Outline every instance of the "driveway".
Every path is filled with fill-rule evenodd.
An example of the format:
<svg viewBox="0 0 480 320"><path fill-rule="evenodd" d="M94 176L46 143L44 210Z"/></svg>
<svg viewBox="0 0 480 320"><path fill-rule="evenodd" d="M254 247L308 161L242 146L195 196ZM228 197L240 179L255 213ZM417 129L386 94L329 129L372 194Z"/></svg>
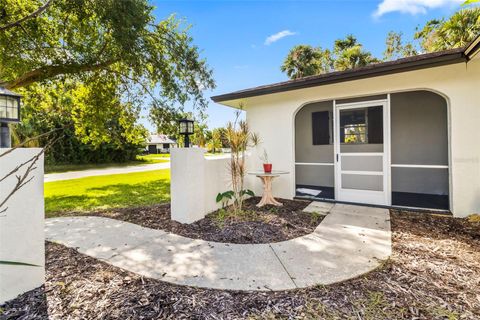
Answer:
<svg viewBox="0 0 480 320"><path fill-rule="evenodd" d="M117 174L121 174L139 172L150 171L170 168L170 162L163 162L165 163L160 163L141 165L118 167L114 167L99 169L94 169L78 171L73 171L61 173L53 173L44 175L44 182L50 182L55 181L75 179L87 177L92 176L96 176Z"/></svg>

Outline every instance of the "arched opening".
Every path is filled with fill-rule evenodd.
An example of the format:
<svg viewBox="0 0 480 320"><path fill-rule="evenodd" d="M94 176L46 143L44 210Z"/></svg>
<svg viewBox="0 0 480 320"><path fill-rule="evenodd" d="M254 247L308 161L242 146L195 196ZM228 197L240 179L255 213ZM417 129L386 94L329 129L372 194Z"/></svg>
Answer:
<svg viewBox="0 0 480 320"><path fill-rule="evenodd" d="M301 108L295 116L295 165L296 195L302 197L420 208L449 209L448 111L447 102L441 95L425 90L418 90L365 97L309 103Z"/></svg>
<svg viewBox="0 0 480 320"><path fill-rule="evenodd" d="M311 197L319 199L335 199L334 192L335 183L334 154L333 121L333 101L326 101L307 104L298 111L295 117L295 165L296 195L303 197Z"/></svg>
<svg viewBox="0 0 480 320"><path fill-rule="evenodd" d="M392 205L426 208L443 209L449 209L449 174L448 145L448 111L446 99L437 94L429 91L414 91L391 94L391 167Z"/></svg>

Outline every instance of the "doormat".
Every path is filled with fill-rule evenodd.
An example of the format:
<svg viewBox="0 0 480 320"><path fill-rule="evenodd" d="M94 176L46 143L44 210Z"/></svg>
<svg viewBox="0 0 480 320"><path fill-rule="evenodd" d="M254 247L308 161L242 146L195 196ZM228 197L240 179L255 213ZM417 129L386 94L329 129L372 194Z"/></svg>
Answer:
<svg viewBox="0 0 480 320"><path fill-rule="evenodd" d="M323 191L319 190L304 188L298 188L295 190L299 193L305 194L313 196L317 196Z"/></svg>

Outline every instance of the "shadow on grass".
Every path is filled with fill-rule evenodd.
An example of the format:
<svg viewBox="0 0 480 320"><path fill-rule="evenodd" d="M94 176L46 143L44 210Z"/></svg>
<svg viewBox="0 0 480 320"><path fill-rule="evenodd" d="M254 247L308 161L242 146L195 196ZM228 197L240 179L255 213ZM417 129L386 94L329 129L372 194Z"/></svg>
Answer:
<svg viewBox="0 0 480 320"><path fill-rule="evenodd" d="M114 184L102 187L87 188L85 194L77 195L67 195L49 196L45 198L45 206L47 217L54 216L53 212L78 211L90 211L90 210L137 206L157 204L166 202L170 200L170 181L166 179L134 184Z"/></svg>

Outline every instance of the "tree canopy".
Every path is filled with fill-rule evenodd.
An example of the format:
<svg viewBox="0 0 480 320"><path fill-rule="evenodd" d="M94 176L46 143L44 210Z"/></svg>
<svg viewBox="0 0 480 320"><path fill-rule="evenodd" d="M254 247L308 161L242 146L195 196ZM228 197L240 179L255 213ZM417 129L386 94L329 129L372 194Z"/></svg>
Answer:
<svg viewBox="0 0 480 320"><path fill-rule="evenodd" d="M323 50L319 47L313 47L309 45L298 45L291 49L284 61L281 67L282 72L287 73L288 77L292 79L329 72L331 69L331 55L329 50Z"/></svg>
<svg viewBox="0 0 480 320"><path fill-rule="evenodd" d="M414 39L419 41L420 43L421 50L425 52L433 52L465 46L471 42L476 36L480 34L480 7L474 7L472 8L466 8L454 13L449 19L434 19L427 22L424 27L418 30L415 34Z"/></svg>
<svg viewBox="0 0 480 320"><path fill-rule="evenodd" d="M332 51L308 45L299 45L292 48L282 64L281 69L289 78L294 79L319 74L356 68L383 61L387 61L419 54L461 47L465 46L475 38L480 32L480 7L468 7L460 10L447 19L434 19L427 22L423 27L419 28L413 36L414 42L405 41L402 33L391 31L387 36L385 49L382 60L375 57L360 44L354 35L349 35L343 39L335 40Z"/></svg>
<svg viewBox="0 0 480 320"><path fill-rule="evenodd" d="M212 72L200 55L200 51L188 33L189 26L172 16L160 21L154 21L153 7L145 0L0 0L0 85L24 94L24 112L43 113L47 118L53 112L63 114L65 122L73 126L75 134L82 142L97 145L114 142L116 138L112 133L112 118L122 129L121 137L133 142L142 137L144 131L136 123L140 109L148 105L166 115L181 111L184 104L190 101L193 107L201 111L205 109L208 103L202 91L214 87ZM25 126L19 126L19 136L29 133ZM28 114L21 114L24 119L31 119ZM59 96L52 100L50 96Z"/></svg>
<svg viewBox="0 0 480 320"><path fill-rule="evenodd" d="M152 13L153 8L144 0L50 0L44 4L38 0L1 0L3 12L0 18L0 85L10 89L27 86L33 83L57 79L63 76L71 76L83 81L89 81L90 77L101 76L114 79L117 85L125 86L125 94L130 91L142 94L153 94L154 89L160 97L183 104L190 98L204 105L202 89L214 87L214 83L205 61L200 58L198 48L192 44L192 39L188 34L186 29L181 29L181 22L172 17L156 23ZM30 18L24 19L43 6L46 7L42 12Z"/></svg>
<svg viewBox="0 0 480 320"><path fill-rule="evenodd" d="M335 71L339 71L363 66L379 61L369 52L364 50L363 47L353 35L349 35L343 39L337 39L334 44L333 50L325 49L325 50L320 47L313 47L309 45L299 45L292 48L282 64L281 69L284 72L292 79Z"/></svg>
<svg viewBox="0 0 480 320"><path fill-rule="evenodd" d="M335 70L340 71L366 66L366 65L379 62L379 60L373 56L370 52L363 49L363 45L352 35L348 35L345 39L339 39L335 41L333 51L335 55L334 60L334 66Z"/></svg>

